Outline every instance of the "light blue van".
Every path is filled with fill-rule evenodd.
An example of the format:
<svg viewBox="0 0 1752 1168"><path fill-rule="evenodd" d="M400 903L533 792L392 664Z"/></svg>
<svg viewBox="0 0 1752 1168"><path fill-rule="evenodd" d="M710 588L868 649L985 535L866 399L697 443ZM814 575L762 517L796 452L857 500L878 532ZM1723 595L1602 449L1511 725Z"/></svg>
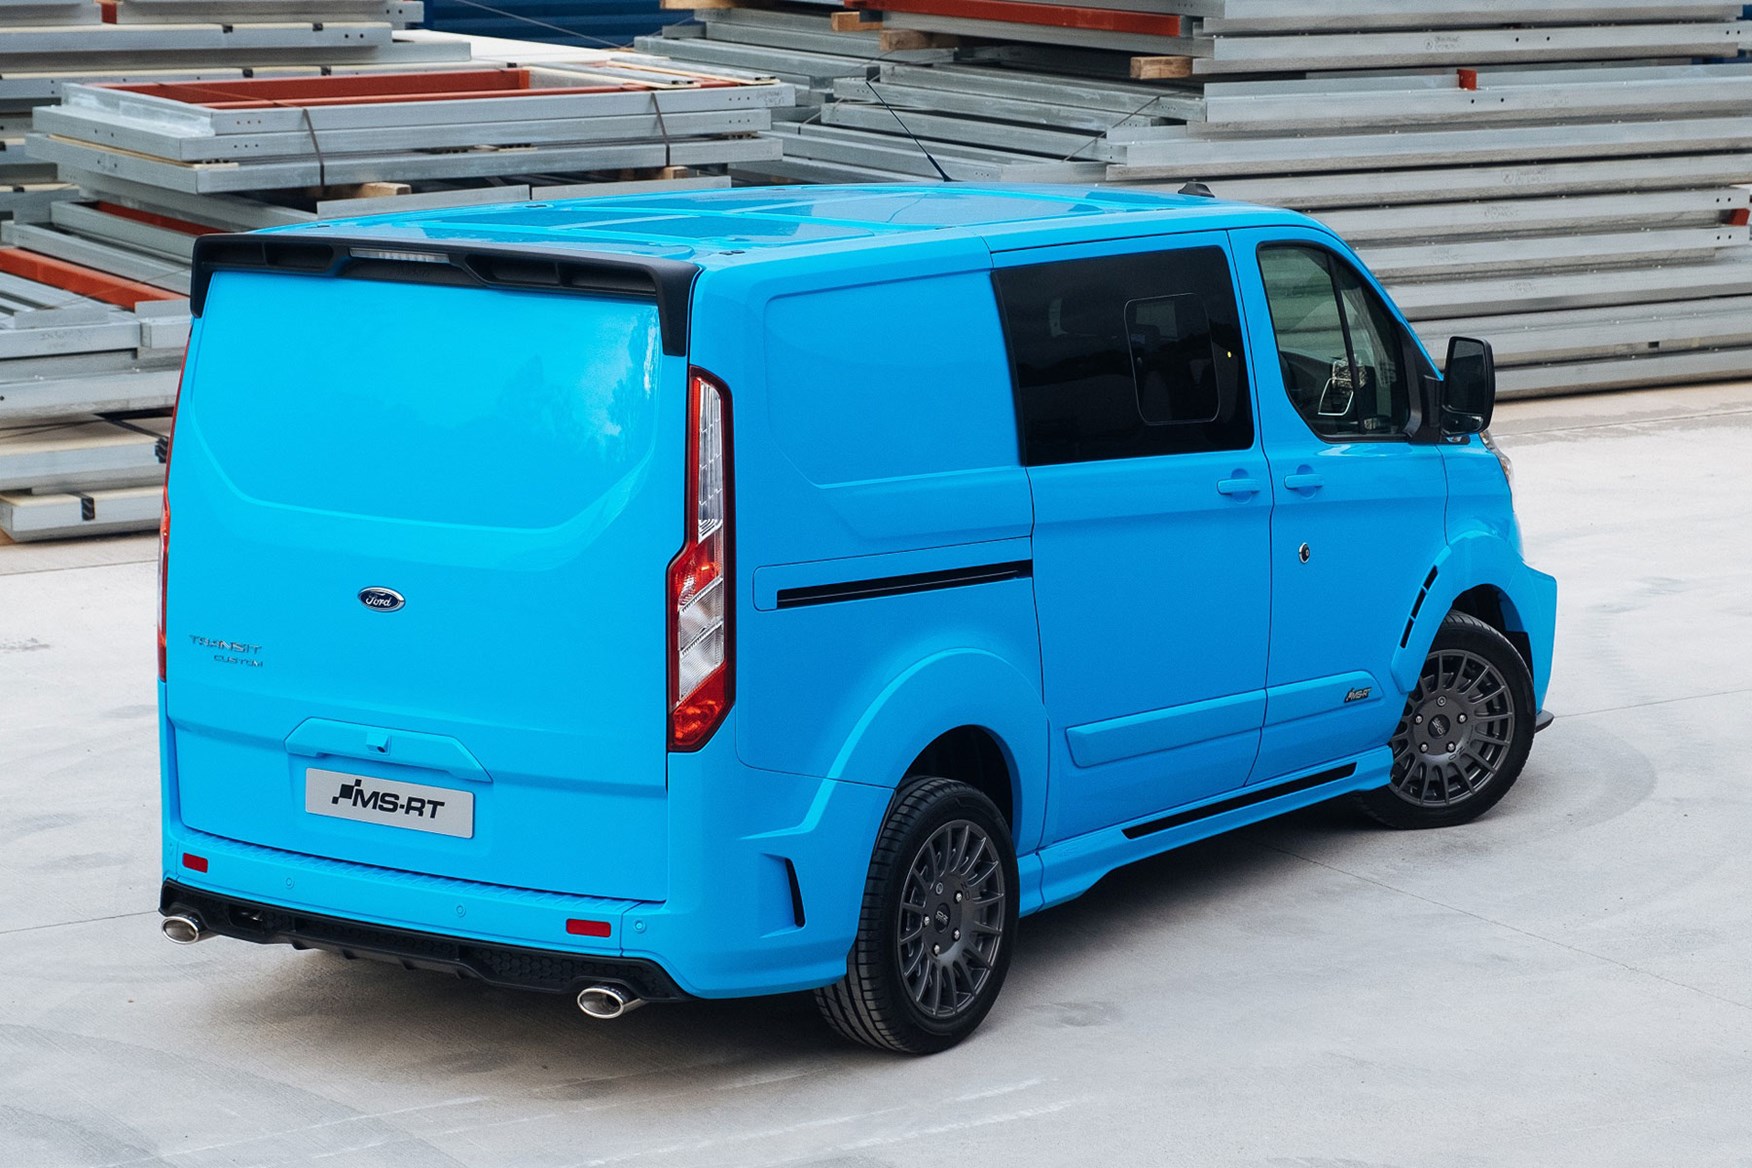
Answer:
<svg viewBox="0 0 1752 1168"><path fill-rule="evenodd" d="M814 990L827 1021L851 1039L902 1052L939 1051L971 1033L993 1005L1013 952L1017 918L1078 896L1119 865L1340 795L1396 828L1462 823L1498 802L1527 759L1550 669L1556 584L1524 563L1505 467L1484 435L1495 390L1488 345L1456 340L1442 381L1401 316L1348 248L1317 222L1278 210L1110 190L944 186L745 189L409 213L199 241L190 340L167 490L160 642L165 934L186 943L215 934L395 961L568 996L597 1018L652 1002Z"/></svg>

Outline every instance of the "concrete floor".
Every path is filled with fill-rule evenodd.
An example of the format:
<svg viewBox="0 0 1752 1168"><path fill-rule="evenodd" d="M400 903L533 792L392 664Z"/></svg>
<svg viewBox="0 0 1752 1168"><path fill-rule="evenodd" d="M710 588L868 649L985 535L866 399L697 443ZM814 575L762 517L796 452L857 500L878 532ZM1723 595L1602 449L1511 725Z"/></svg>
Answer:
<svg viewBox="0 0 1752 1168"><path fill-rule="evenodd" d="M114 541L107 566L63 567L37 549L0 549L0 596L0 1166L348 1164L426 1166L799 1164L853 1168L965 1161L1004 1165L1533 1166L1752 1165L1752 594L1752 386L1504 405L1497 428L1512 454L1530 558L1562 580L1553 728L1540 737L1521 786L1478 824L1441 833L1395 834L1326 807L1185 850L1111 877L1085 898L1027 921L1001 1004L973 1042L928 1061L894 1059L841 1045L817 1025L807 997L649 1009L610 1025L587 1024L566 1002L332 957L220 940L185 951L158 936L151 540Z"/></svg>

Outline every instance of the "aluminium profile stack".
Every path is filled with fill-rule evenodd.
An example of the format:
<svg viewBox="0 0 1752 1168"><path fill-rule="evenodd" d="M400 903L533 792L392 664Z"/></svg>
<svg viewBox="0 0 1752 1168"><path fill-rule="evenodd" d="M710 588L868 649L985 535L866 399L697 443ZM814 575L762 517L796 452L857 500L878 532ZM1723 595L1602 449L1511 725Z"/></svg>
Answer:
<svg viewBox="0 0 1752 1168"><path fill-rule="evenodd" d="M708 84L656 69L630 56L609 57L591 69L495 69L437 75L395 74L304 80L68 87L62 104L37 111L31 153L73 172L107 175L186 194L244 193L380 182L409 182L708 165L760 159L777 152L755 134L771 126L770 110L789 95L777 84Z"/></svg>
<svg viewBox="0 0 1752 1168"><path fill-rule="evenodd" d="M641 55L414 32L396 34L397 52L428 63L415 75L368 54L329 63L234 67L193 62L186 68L109 71L102 61L25 79L36 117L27 145L35 162L68 186L0 225L0 534L23 540L149 529L156 523L165 433L189 326L187 294L193 244L198 235L422 207L729 184L710 169L777 156L781 144L758 135L793 101L790 87L771 79L693 68ZM126 27L168 31L179 21L242 9L249 0L120 0L142 5ZM359 7L359 0L262 0L257 14L277 17ZM18 76L0 72L1 96Z"/></svg>
<svg viewBox="0 0 1752 1168"><path fill-rule="evenodd" d="M89 81L238 79L257 70L315 75L334 67L363 68L467 60L467 47L396 45L392 33L421 16L415 0L0 0L0 428L0 531L17 538L149 528L155 521L166 409L173 399L188 327L186 262L173 256L67 235L64 246L33 250L32 234L54 233L77 188L63 181L52 161L30 155L24 143L34 109L58 100L67 84Z"/></svg>
<svg viewBox="0 0 1752 1168"><path fill-rule="evenodd" d="M218 81L272 73L314 76L333 68L431 67L468 60L466 46L410 44L395 37L396 31L421 18L420 0L103 0L0 0L0 218L41 221L49 204L70 191L56 181L53 163L29 156L22 143L35 108L58 101L66 84L163 80Z"/></svg>
<svg viewBox="0 0 1752 1168"><path fill-rule="evenodd" d="M733 168L740 181L922 181L943 170L954 180L1095 182L1171 192L1202 181L1218 196L1287 206L1322 217L1357 245L1438 357L1452 333L1482 334L1496 342L1505 397L1752 377L1752 256L1747 230L1752 170L1752 22L1739 0L1502 0L1462 6L1442 0L1352 0L1340 6L1261 0L848 0L883 30L928 35L956 45L954 61L907 62L881 53L838 75L812 119L773 128L786 150L778 164ZM756 46L779 14L735 9L701 15L706 39L734 20ZM818 36L810 49L831 55L835 41ZM766 33L764 52L779 52L779 38ZM688 44L680 27L663 43Z"/></svg>
<svg viewBox="0 0 1752 1168"><path fill-rule="evenodd" d="M701 66L749 70L779 78L796 87L799 118L805 118L834 96L836 84L844 79L873 78L877 61L926 64L951 62L955 56L954 39L921 32L886 29L881 22L818 6L781 9L761 7L722 7L697 9L694 23L669 24L658 35L637 38L638 50Z"/></svg>

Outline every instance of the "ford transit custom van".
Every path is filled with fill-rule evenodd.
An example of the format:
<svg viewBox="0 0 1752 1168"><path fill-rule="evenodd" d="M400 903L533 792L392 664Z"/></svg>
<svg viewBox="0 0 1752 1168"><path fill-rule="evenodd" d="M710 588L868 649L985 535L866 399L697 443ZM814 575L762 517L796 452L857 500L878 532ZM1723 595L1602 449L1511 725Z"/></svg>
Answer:
<svg viewBox="0 0 1752 1168"><path fill-rule="evenodd" d="M1456 338L1440 375L1397 309L1345 243L1310 218L1202 197L959 185L743 189L437 210L201 238L162 532L160 667L165 933L186 944L213 935L341 952L566 996L600 1019L649 1003L813 990L827 1022L851 1039L898 1052L931 1053L965 1038L991 1010L1015 951L1017 918L1074 898L1121 864L1341 795L1393 828L1460 825L1502 800L1527 761L1551 665L1556 584L1524 563L1505 465L1486 437L1495 392L1489 345Z"/></svg>

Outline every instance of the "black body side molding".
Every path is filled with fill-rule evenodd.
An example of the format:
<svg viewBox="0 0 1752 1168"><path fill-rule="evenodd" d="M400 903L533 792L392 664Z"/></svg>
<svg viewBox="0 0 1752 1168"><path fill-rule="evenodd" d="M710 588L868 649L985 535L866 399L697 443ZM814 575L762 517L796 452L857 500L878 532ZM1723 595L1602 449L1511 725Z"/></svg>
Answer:
<svg viewBox="0 0 1752 1168"><path fill-rule="evenodd" d="M1135 839L1291 794L1307 790L1350 777L1356 770L1355 764L1347 764L1289 782L1247 792L1216 803L1177 813L1155 820L1125 828L1124 835L1130 839Z"/></svg>
<svg viewBox="0 0 1752 1168"><path fill-rule="evenodd" d="M777 593L776 605L779 609L899 595L1027 578L1032 576L1032 561L1015 561L1003 563L783 589Z"/></svg>

